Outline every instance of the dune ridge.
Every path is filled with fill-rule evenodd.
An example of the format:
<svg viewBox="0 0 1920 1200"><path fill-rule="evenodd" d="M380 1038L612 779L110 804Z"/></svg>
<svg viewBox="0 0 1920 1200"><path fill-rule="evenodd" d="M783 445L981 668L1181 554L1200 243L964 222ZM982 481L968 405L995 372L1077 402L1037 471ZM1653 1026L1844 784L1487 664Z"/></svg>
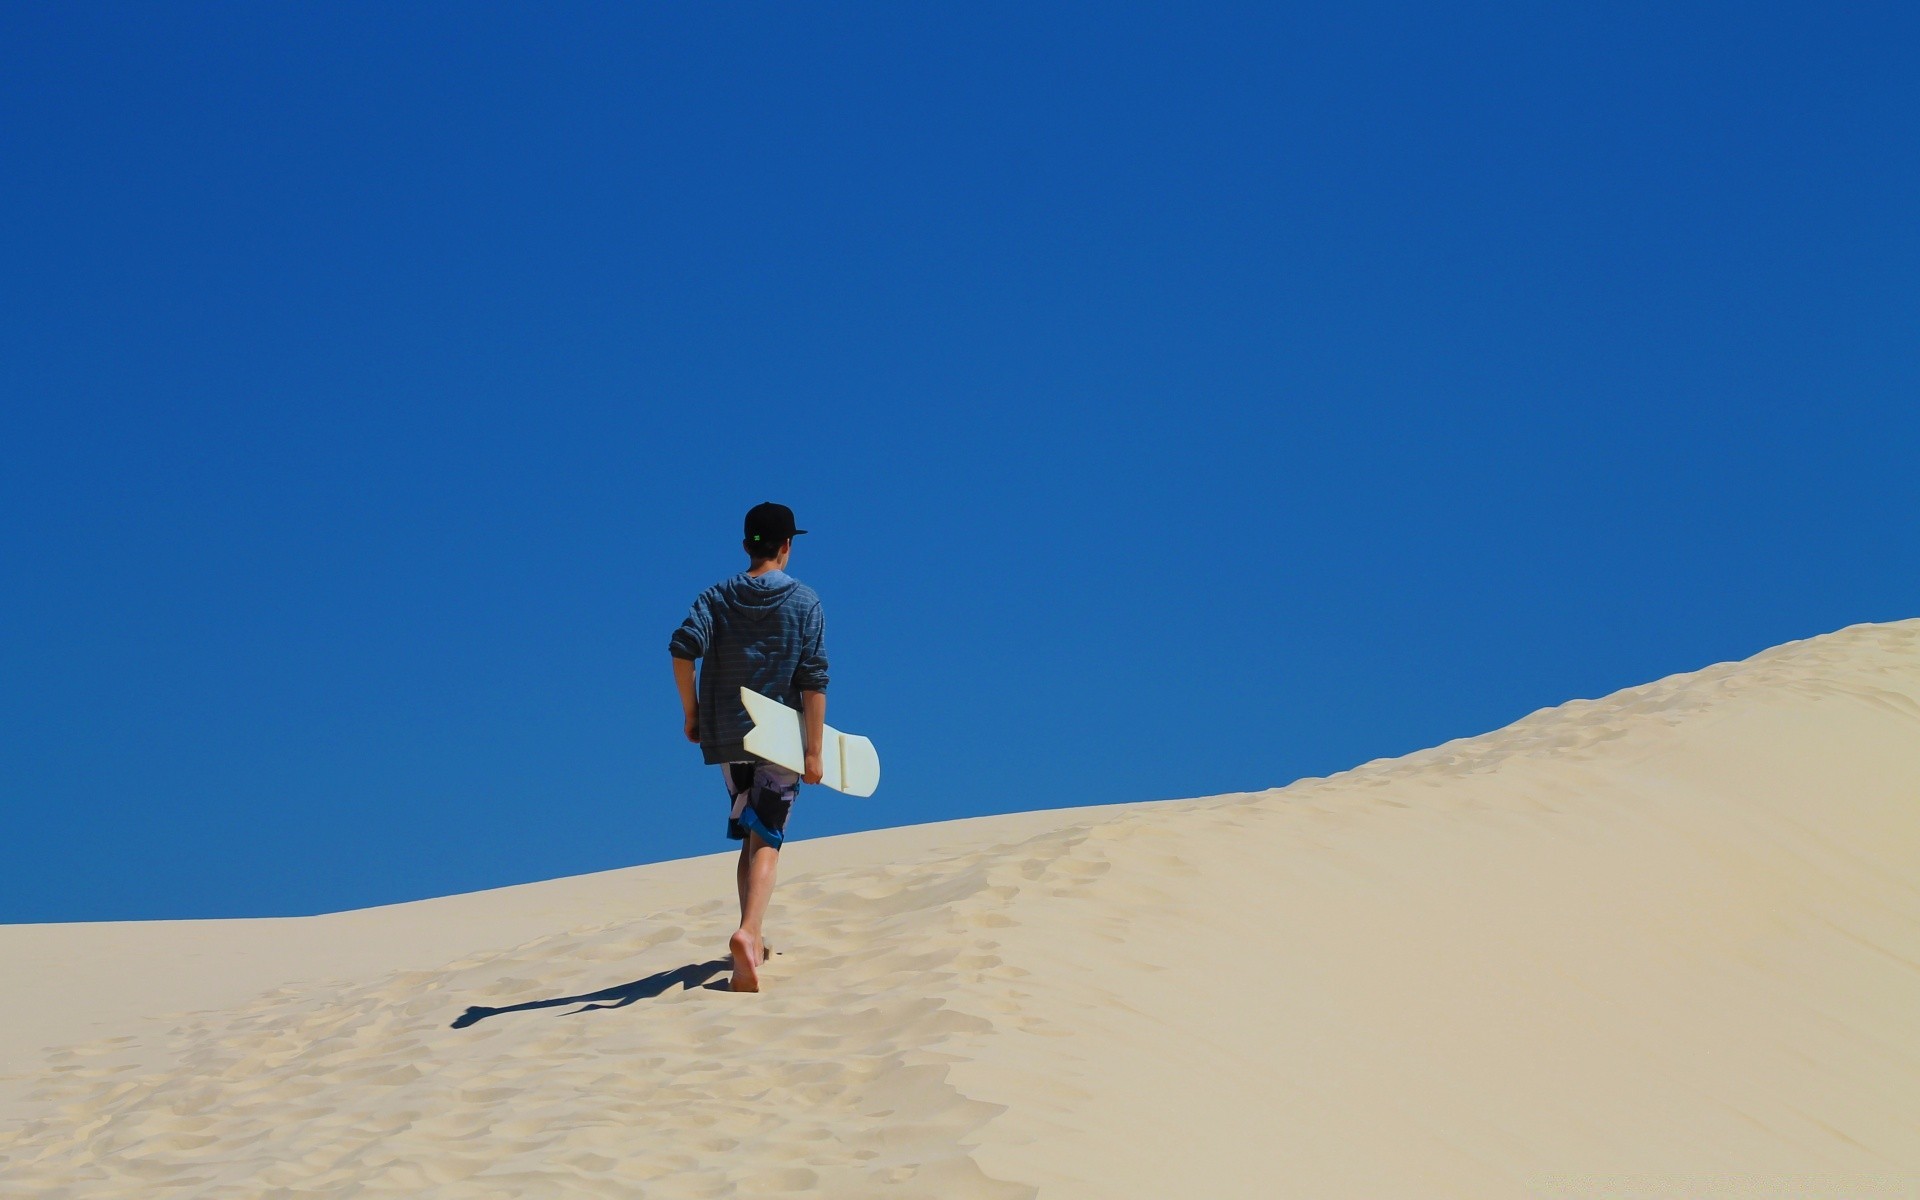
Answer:
<svg viewBox="0 0 1920 1200"><path fill-rule="evenodd" d="M127 1031L32 1053L0 1115L0 1194L47 1196L726 1196L816 1192L837 1197L1388 1196L1920 1196L1920 621L1865 625L1527 717L1498 731L1268 792L1052 812L795 845L769 921L769 991L748 997L719 990L732 911L727 856L634 869L633 903L608 906L594 877L529 886L559 915L532 938L485 938L515 889L382 909L382 924L440 929L467 919L474 952L437 966L286 983L239 1002L124 1026ZM356 913L302 924L299 937L348 936Z"/></svg>

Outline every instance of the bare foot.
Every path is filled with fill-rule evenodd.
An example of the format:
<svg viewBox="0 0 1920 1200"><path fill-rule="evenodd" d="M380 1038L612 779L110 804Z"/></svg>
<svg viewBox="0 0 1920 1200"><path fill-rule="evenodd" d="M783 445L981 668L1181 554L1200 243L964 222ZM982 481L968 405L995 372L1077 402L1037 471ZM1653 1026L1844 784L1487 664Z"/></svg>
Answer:
<svg viewBox="0 0 1920 1200"><path fill-rule="evenodd" d="M738 992L759 992L759 981L757 967L764 959L762 948L755 944L756 939L744 929L734 932L730 940L730 948L734 969L731 979L731 990Z"/></svg>
<svg viewBox="0 0 1920 1200"><path fill-rule="evenodd" d="M763 963L767 962L771 957L774 952L770 942L766 942L763 938L759 961Z"/></svg>

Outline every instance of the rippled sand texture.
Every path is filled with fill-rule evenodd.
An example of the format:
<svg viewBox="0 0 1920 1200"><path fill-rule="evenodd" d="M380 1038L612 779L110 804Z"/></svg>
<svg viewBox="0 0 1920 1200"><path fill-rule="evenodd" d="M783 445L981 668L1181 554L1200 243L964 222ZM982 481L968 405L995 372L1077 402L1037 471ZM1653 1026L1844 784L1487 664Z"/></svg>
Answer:
<svg viewBox="0 0 1920 1200"><path fill-rule="evenodd" d="M971 822L961 851L869 840L871 859L808 872L806 843L795 844L767 928L779 953L758 996L725 993L722 952L733 918L727 858L662 902L423 970L279 988L237 1005L136 1025L137 980L126 1033L44 1053L0 1132L0 1194L57 1197L707 1197L811 1192L834 1197L1920 1196L1920 621L1852 628L1719 667L1538 713L1501 731L1272 792ZM461 920L458 898L385 910L392 922Z"/></svg>

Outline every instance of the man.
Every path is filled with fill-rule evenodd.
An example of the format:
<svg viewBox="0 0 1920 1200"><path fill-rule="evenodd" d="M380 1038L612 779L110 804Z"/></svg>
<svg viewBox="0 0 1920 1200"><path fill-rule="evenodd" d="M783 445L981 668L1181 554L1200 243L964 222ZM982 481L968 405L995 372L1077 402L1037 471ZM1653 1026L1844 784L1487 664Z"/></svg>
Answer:
<svg viewBox="0 0 1920 1200"><path fill-rule="evenodd" d="M746 516L744 546L750 558L749 569L703 591L669 643L688 741L699 742L706 763L721 765L731 803L727 836L742 843L737 872L741 924L730 940L733 991L757 992L760 984L758 968L768 956L762 932L789 813L801 782L819 783L828 673L821 605L817 594L785 573L798 530L789 507L769 502L755 506ZM803 712L804 774L761 760L744 749L743 738L754 726L739 698L742 685ZM704 659L696 687L695 660Z"/></svg>

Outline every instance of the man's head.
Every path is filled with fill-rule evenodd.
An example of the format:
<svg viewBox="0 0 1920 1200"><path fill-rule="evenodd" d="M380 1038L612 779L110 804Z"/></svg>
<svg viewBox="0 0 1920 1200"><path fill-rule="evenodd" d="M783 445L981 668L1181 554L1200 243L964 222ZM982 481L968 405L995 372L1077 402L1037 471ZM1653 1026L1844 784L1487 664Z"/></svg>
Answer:
<svg viewBox="0 0 1920 1200"><path fill-rule="evenodd" d="M771 560L783 562L794 536L807 532L796 527L792 510L786 506L766 501L754 507L746 514L744 547L755 565Z"/></svg>

